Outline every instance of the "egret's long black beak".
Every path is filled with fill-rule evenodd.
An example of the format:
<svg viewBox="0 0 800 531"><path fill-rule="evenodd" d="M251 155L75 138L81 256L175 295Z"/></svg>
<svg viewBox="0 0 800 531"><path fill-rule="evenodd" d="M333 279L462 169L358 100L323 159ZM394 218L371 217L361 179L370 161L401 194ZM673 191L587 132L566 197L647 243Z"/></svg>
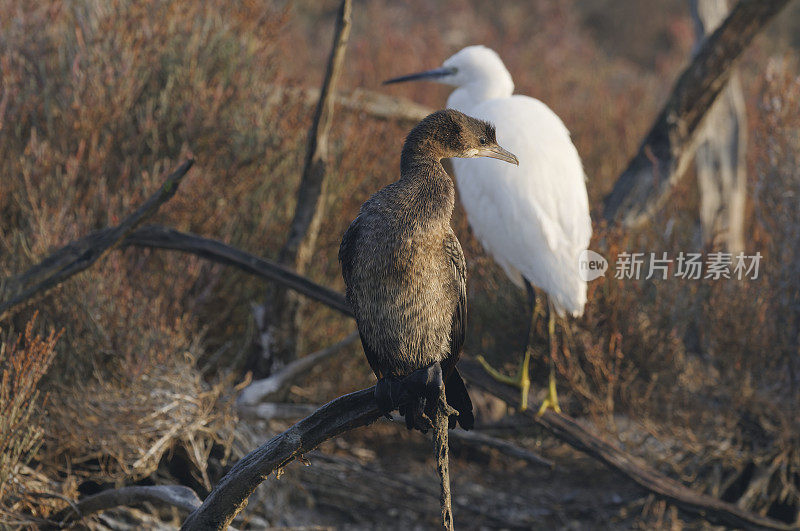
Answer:
<svg viewBox="0 0 800 531"><path fill-rule="evenodd" d="M477 151L477 156L493 158L513 164L519 166L519 159L512 153L496 144L495 145L482 148Z"/></svg>
<svg viewBox="0 0 800 531"><path fill-rule="evenodd" d="M383 82L384 85L409 81L422 80L429 79L434 80L451 75L455 73L455 69L446 67L438 68L422 72L406 75L390 79Z"/></svg>

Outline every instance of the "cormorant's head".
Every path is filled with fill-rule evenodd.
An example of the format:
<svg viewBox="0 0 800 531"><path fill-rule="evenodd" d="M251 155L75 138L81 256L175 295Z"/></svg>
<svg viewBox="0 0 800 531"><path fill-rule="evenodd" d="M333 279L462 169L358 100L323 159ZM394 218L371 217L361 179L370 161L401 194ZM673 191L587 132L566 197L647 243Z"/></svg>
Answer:
<svg viewBox="0 0 800 531"><path fill-rule="evenodd" d="M403 160L412 155L428 156L438 159L454 157L465 158L490 157L517 165L519 164L518 158L497 143L494 126L488 122L471 117L453 109L447 109L434 112L422 120L408 135L403 150Z"/></svg>

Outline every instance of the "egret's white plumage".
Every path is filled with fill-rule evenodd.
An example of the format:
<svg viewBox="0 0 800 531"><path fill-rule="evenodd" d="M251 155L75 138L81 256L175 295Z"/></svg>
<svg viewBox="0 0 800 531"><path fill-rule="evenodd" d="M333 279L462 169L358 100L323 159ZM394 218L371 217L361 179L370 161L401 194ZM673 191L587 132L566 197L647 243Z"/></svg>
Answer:
<svg viewBox="0 0 800 531"><path fill-rule="evenodd" d="M453 163L459 194L473 231L489 254L501 265L512 280L522 288L524 278L547 293L557 312L580 316L586 302L586 283L579 275L578 262L580 253L588 247L592 231L583 167L568 130L558 116L539 100L524 95L512 95L514 87L511 76L498 55L492 50L483 46L468 46L446 60L436 80L457 87L448 98L447 106L495 124L498 142L519 157L519 167L488 159L454 159Z"/></svg>

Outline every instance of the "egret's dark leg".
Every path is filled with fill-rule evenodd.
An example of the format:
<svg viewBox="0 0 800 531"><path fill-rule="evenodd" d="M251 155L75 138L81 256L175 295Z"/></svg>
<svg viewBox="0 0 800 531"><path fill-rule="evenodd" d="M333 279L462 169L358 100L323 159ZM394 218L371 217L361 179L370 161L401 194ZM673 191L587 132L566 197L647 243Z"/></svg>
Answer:
<svg viewBox="0 0 800 531"><path fill-rule="evenodd" d="M557 342L555 326L556 324L556 316L551 302L547 304L548 321L548 336L550 359L550 370L548 388L548 393L539 410L537 415L542 415L549 408L557 412L561 413L556 390L555 365L555 357L557 353Z"/></svg>
<svg viewBox="0 0 800 531"><path fill-rule="evenodd" d="M482 356L477 356L476 359L491 376L497 381L520 388L521 395L520 402L520 411L525 411L528 406L528 397L530 386L530 378L529 373L530 357L535 331L534 323L536 316L536 293L534 288L531 283L524 279L527 297L527 306L528 312L526 342L524 349L524 354L522 362L516 375L512 377L504 375L489 365Z"/></svg>

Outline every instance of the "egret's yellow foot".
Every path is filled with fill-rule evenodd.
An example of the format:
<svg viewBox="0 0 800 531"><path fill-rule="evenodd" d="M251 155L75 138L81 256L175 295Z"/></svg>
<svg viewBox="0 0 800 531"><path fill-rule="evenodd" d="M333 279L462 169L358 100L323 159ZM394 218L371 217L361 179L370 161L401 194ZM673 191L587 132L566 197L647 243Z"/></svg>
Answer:
<svg viewBox="0 0 800 531"><path fill-rule="evenodd" d="M515 376L508 376L501 373L489 365L489 364L480 354L476 359L493 379L500 382L519 388L521 392L520 404L519 407L520 411L525 411L528 407L528 395L530 387L529 365L530 359L530 349L526 349L524 357L519 370Z"/></svg>
<svg viewBox="0 0 800 531"><path fill-rule="evenodd" d="M558 398L556 388L555 372L551 366L548 389L548 393L539 410L537 416L543 415L547 409L553 409L556 413L561 413L561 409L558 402Z"/></svg>

